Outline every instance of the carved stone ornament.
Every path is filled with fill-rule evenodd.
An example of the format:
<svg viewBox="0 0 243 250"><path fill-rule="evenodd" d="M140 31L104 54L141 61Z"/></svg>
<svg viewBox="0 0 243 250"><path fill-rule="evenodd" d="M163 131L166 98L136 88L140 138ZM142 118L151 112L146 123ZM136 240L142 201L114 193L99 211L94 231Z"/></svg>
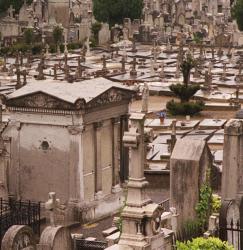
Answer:
<svg viewBox="0 0 243 250"><path fill-rule="evenodd" d="M1 249L4 250L14 250L35 249L36 243L34 234L31 228L27 226L21 225L15 225L11 227L10 227L3 237Z"/></svg>
<svg viewBox="0 0 243 250"><path fill-rule="evenodd" d="M35 94L7 100L7 106L19 107L28 108L40 108L45 109L72 110L76 110L78 105L79 108L81 106L79 100L77 101L79 101L77 106L73 104L64 101L46 94L40 92Z"/></svg>
<svg viewBox="0 0 243 250"><path fill-rule="evenodd" d="M71 135L76 135L82 133L85 129L85 127L83 126L68 126L68 130Z"/></svg>
<svg viewBox="0 0 243 250"><path fill-rule="evenodd" d="M90 102L86 104L86 108L89 109L98 107L102 105L113 103L120 102L124 100L130 100L132 96L128 91L120 90L121 89L112 88Z"/></svg>
<svg viewBox="0 0 243 250"><path fill-rule="evenodd" d="M104 105L114 103L121 102L125 100L129 101L132 97L133 92L128 90L128 91L117 88L112 88L99 96L98 96L90 101L91 102L86 103L84 99L80 98L74 103L70 103L56 97L40 92L7 100L6 103L8 107L27 108L45 109L54 110L62 110L75 111L79 110L90 109L103 106Z"/></svg>
<svg viewBox="0 0 243 250"><path fill-rule="evenodd" d="M152 217L151 224L152 230L154 234L158 234L161 230L161 217L163 210L164 209L160 206L158 206L158 207L154 212Z"/></svg>

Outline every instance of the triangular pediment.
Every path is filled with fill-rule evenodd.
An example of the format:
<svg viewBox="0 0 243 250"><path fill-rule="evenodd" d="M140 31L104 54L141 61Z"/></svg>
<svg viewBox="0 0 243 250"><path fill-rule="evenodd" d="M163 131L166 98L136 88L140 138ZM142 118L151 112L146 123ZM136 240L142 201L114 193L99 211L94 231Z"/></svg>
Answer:
<svg viewBox="0 0 243 250"><path fill-rule="evenodd" d="M85 106L86 109L90 109L112 104L119 103L126 101L128 102L131 101L132 97L135 92L130 90L127 90L115 87L112 87L103 93L87 103Z"/></svg>
<svg viewBox="0 0 243 250"><path fill-rule="evenodd" d="M37 93L34 93L22 96L16 98L12 98L6 101L7 106L25 108L38 108L44 109L65 110L75 110L77 109L75 105L75 104L62 100L58 98L45 93L39 92L35 92Z"/></svg>
<svg viewBox="0 0 243 250"><path fill-rule="evenodd" d="M90 110L90 109L103 107L110 104L114 105L116 103L129 102L134 94L134 91L115 87L113 87L99 95L94 98L84 98L72 99L72 102L66 101L71 99L66 96L62 99L40 91L7 99L6 102L7 107L26 108L42 109L55 110L77 110L75 111L82 110Z"/></svg>

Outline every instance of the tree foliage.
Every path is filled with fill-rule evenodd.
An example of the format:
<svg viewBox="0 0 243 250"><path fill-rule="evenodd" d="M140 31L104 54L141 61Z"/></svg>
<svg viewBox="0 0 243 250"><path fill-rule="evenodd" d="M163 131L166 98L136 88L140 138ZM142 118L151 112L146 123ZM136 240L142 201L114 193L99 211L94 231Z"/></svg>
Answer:
<svg viewBox="0 0 243 250"><path fill-rule="evenodd" d="M119 24L123 23L123 19L126 18L131 18L131 20L141 18L143 6L143 0L93 0L93 9L94 15L97 21L102 22L107 22L111 27L115 24Z"/></svg>
<svg viewBox="0 0 243 250"><path fill-rule="evenodd" d="M243 0L236 0L236 1L233 7L232 8L232 17L236 19L238 26L241 31L243 31Z"/></svg>
<svg viewBox="0 0 243 250"><path fill-rule="evenodd" d="M6 12L10 6L11 5L12 5L16 12L17 13L18 13L24 2L24 0L0 0L0 13ZM27 4L31 4L33 0L27 0L26 2Z"/></svg>
<svg viewBox="0 0 243 250"><path fill-rule="evenodd" d="M55 44L57 45L61 43L63 35L63 29L61 27L57 26L55 28L54 26L53 33L53 39Z"/></svg>
<svg viewBox="0 0 243 250"><path fill-rule="evenodd" d="M198 85L187 85L189 86L184 85L177 83L179 84L173 84L169 87L170 89L174 94L177 97L181 100L181 103L186 102L188 102L193 95L200 89L200 86Z"/></svg>
<svg viewBox="0 0 243 250"><path fill-rule="evenodd" d="M24 33L24 42L29 45L33 43L34 37L34 33L32 28L29 28L25 30Z"/></svg>

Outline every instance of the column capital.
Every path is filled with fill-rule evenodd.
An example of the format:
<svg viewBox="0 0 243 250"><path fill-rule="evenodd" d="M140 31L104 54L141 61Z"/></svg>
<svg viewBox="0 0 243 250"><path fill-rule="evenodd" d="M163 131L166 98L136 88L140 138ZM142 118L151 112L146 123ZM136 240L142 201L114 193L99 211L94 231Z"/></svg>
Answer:
<svg viewBox="0 0 243 250"><path fill-rule="evenodd" d="M75 135L80 134L85 130L85 126L83 125L71 125L73 126L69 126L67 127L68 131L71 135Z"/></svg>

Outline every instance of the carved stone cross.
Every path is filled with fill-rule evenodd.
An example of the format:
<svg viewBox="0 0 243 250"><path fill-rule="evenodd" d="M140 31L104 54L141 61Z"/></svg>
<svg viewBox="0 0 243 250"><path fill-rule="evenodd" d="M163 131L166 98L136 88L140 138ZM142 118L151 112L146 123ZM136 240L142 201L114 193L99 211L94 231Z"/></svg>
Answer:
<svg viewBox="0 0 243 250"><path fill-rule="evenodd" d="M102 59L103 65L102 71L103 69L103 71L107 70L106 63L106 57L107 56L103 55Z"/></svg>
<svg viewBox="0 0 243 250"><path fill-rule="evenodd" d="M55 219L55 213L56 213L58 208L60 208L60 200L58 199L56 199L56 193L54 192L50 192L48 196L49 196L49 198L47 202L46 201L45 206L46 210L48 210L50 214L49 213L50 217L50 223L52 227L55 227L56 226Z"/></svg>
<svg viewBox="0 0 243 250"><path fill-rule="evenodd" d="M135 56L133 59L132 66L132 70L130 71L130 75L133 76L137 76L136 65L137 65L136 58Z"/></svg>
<svg viewBox="0 0 243 250"><path fill-rule="evenodd" d="M123 55L122 58L121 62L122 66L121 70L122 72L126 72L125 65L125 58Z"/></svg>
<svg viewBox="0 0 243 250"><path fill-rule="evenodd" d="M14 18L13 12L14 14L15 10L11 4L8 10L8 13L9 17Z"/></svg>
<svg viewBox="0 0 243 250"><path fill-rule="evenodd" d="M26 85L27 83L27 78L28 72L25 70L22 71L23 79L23 85Z"/></svg>

